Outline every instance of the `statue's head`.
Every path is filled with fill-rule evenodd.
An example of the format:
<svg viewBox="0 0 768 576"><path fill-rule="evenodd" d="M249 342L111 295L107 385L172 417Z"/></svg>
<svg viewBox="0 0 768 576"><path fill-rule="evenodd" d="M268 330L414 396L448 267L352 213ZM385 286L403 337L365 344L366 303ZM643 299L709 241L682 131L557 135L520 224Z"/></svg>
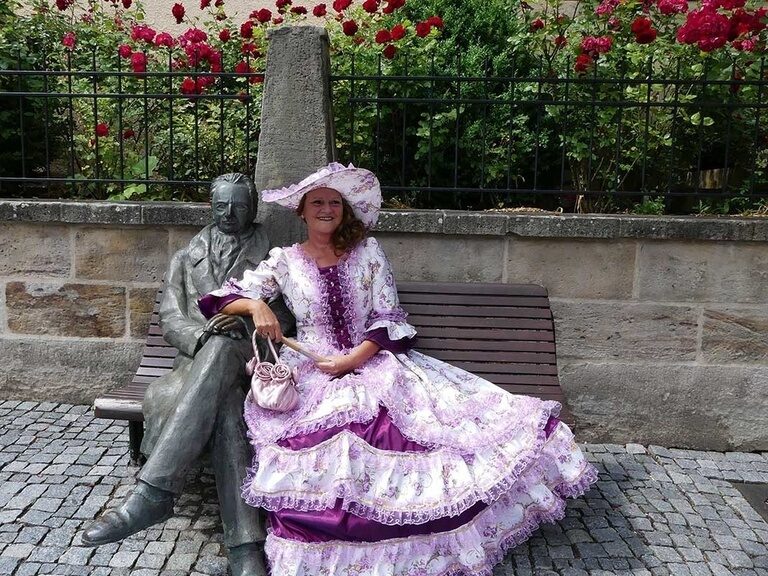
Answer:
<svg viewBox="0 0 768 576"><path fill-rule="evenodd" d="M225 234L239 234L249 229L253 224L257 208L257 199L255 186L251 179L242 173L229 173L217 177L212 181L210 189L210 198L214 222L218 229Z"/></svg>

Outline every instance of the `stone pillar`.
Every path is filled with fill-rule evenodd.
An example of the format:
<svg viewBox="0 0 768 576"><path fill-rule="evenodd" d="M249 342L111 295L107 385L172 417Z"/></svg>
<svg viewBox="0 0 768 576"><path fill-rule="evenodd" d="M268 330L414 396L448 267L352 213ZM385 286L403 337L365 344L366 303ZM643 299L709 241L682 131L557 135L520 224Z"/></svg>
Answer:
<svg viewBox="0 0 768 576"><path fill-rule="evenodd" d="M310 173L333 160L334 150L333 120L330 95L330 65L327 33L323 28L312 26L289 26L270 30L261 118L261 124L255 180L257 190L276 188L298 182ZM302 222L292 212L274 204L265 204L259 201L257 221L265 226L275 245L287 245L305 238Z"/></svg>

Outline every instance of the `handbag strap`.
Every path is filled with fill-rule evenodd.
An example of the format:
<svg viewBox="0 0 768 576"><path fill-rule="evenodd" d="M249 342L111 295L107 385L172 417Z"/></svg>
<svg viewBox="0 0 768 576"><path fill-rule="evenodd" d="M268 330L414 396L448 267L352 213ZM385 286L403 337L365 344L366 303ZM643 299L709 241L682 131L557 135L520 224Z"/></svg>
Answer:
<svg viewBox="0 0 768 576"><path fill-rule="evenodd" d="M251 340L252 340L253 353L257 363L260 363L261 361L258 349L257 340L257 336L258 336L255 330L253 331Z"/></svg>
<svg viewBox="0 0 768 576"><path fill-rule="evenodd" d="M258 349L257 340L258 335L255 330L252 334L252 345L255 358L258 364L261 360ZM269 350L273 357L273 359L276 363L278 360L278 356L275 348L271 338L267 337L266 339L268 346Z"/></svg>

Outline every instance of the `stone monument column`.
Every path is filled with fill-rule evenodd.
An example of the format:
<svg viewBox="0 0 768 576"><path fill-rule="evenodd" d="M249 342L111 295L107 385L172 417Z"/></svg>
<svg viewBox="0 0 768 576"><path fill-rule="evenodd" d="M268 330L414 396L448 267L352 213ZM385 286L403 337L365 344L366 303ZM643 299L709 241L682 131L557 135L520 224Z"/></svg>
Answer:
<svg viewBox="0 0 768 576"><path fill-rule="evenodd" d="M258 190L277 188L297 182L334 159L334 138L330 88L330 64L327 33L323 28L315 26L287 26L268 31L269 44L261 114L261 127L254 181ZM263 224L275 245L288 245L304 239L304 226L293 212L274 204L265 204L259 201L257 221Z"/></svg>

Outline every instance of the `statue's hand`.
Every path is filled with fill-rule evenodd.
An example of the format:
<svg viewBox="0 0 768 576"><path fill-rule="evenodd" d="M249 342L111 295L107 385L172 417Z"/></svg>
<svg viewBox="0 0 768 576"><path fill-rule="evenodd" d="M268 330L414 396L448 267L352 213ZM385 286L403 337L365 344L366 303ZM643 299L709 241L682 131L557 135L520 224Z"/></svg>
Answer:
<svg viewBox="0 0 768 576"><path fill-rule="evenodd" d="M211 335L225 335L233 339L238 340L244 338L247 332L244 320L239 316L219 313L213 316L206 324L200 339L200 346L204 345Z"/></svg>

